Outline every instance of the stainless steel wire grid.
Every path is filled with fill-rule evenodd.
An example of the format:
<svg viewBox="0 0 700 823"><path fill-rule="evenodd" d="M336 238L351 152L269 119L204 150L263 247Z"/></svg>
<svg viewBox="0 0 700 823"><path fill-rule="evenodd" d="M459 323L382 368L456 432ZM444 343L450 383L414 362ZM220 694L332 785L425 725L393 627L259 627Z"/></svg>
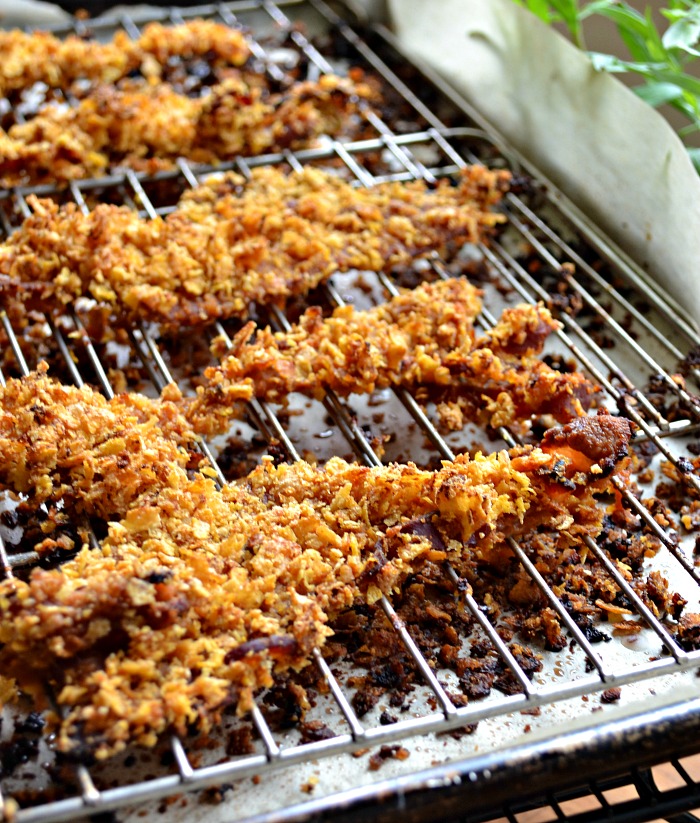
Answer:
<svg viewBox="0 0 700 823"><path fill-rule="evenodd" d="M245 0L149 14L149 18L175 23L197 16L249 27L254 34L253 52L273 78L278 74L280 32L309 77L361 64L379 76L396 101L394 111L363 113L370 136L350 143L327 139L315 148L236 160L217 169L233 168L245 175L258 165L284 165L293 169L312 164L339 169L361 187L390 179L435 181L474 161L511 166L519 183L504 200L507 230L495 240L468 252L492 273L479 322L483 329L494 324L502 306L521 301L576 301L580 313L561 312L562 326L551 349L573 359L604 390L607 404L636 423L639 442L647 441L679 468L689 486L700 492L700 479L678 460L697 429L700 401L694 394L699 374L690 364L686 382L677 378L679 364L700 341L697 331L649 278L555 191L539 183L535 172L466 115L456 94L428 82L402 61L389 33L380 29L362 37L321 0L276 2ZM553 773L562 781L564 771L541 769L547 748L558 735L568 752L562 767L573 781L582 751L603 751L621 767L642 765L667 756L682 728L687 750L700 750L688 734L700 715L700 692L690 674L680 681L685 701L677 706L660 684L694 671L700 664L700 651L684 649L676 638L672 619L658 617L603 548L588 538L584 547L606 571L645 623L651 653L620 658L591 640L547 582L531 556L512 539L511 550L575 643L576 669L532 679L499 633L497 617L466 587L460 595L479 635L490 642L518 686L514 691L461 705L443 673L433 668L387 598L380 605L422 678L422 701L405 717L385 726L375 715L357 716L345 670L329 664L317 649L313 660L339 731L332 737L307 743L279 733L268 722L260 697L249 717L255 732L254 752L204 762L189 740L172 738L166 767L153 775L149 767L127 769L115 786L88 764L70 765L75 788L59 798L39 795L23 802L33 783L13 777L3 782L0 811L20 823L69 820L256 777L261 795L283 774L320 759L345 758L366 748L425 740L484 721L499 740L498 726L522 711L534 715L575 700L595 698L614 687L642 686L665 694L657 707L630 700L624 720L605 721L587 750L572 726L557 716L538 744L476 750L465 743L458 759L429 773L409 768L405 775L363 790L349 782L343 792L285 809L280 801L276 819L292 819L369 805L377 813L381 803L413 791L464 796L463 775L473 775L470 797L483 785L498 785L503 803L524 789L513 773L533 768L531 790L548 788ZM378 426L365 399L343 401L329 391L321 404L303 403L296 417L257 400L249 405L249 425L293 461L312 450L320 457L350 453L370 466L392 458L450 459L468 444L466 433L444 438L410 392L400 390L382 400L388 411L380 428L412 432L410 445L400 436L388 444L386 457L378 456L367 431ZM130 170L60 186L20 187L0 192L0 224L8 236L30 212L26 198L31 193L73 201L86 212L98 201L125 203L145 217L168 214L184 189L195 186L213 170L179 160L176 169L147 176ZM105 348L92 339L77 312L64 317L47 317L41 344L74 384L95 383L108 398L115 392ZM627 504L661 542L662 567L697 604L700 573L691 549L656 518L618 477L614 482ZM147 389L158 391L178 375L176 341L159 339L143 324L129 329L126 359ZM362 289L356 274L338 278L321 289L319 298L332 307L349 298L372 303L396 292L395 282L387 275L362 275ZM0 317L12 356L0 382L33 369L37 341L15 331L4 312ZM118 27L137 38L147 18L123 14L108 21L75 22L77 33L108 38ZM16 551L7 539L0 543L0 572L5 578L24 573L39 559L32 551ZM216 444L202 444L222 484L228 481ZM426 262L422 276L448 277L449 268L437 257ZM655 751L633 750L630 743L645 730L657 740ZM244 819L267 810L252 803L224 815ZM518 443L515 434L501 428L491 448ZM25 105L5 113L17 123L35 113ZM290 324L284 313L274 309L267 320L282 330ZM228 324L217 324L208 335L231 339ZM430 817L430 799L415 808ZM330 430L314 440L314 426Z"/></svg>

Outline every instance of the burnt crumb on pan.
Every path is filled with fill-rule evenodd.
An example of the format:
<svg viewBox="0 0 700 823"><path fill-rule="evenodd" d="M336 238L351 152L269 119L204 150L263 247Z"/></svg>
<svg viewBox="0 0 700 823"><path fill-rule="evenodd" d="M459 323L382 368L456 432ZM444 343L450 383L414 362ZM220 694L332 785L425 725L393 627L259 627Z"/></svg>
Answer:
<svg viewBox="0 0 700 823"><path fill-rule="evenodd" d="M679 370L683 375L687 376L692 370L700 368L700 345L694 345L689 350L685 357L679 362L678 366Z"/></svg>
<svg viewBox="0 0 700 823"><path fill-rule="evenodd" d="M455 729L440 733L438 736L446 736L458 741L465 737L469 737L475 733L478 727L478 721Z"/></svg>
<svg viewBox="0 0 700 823"><path fill-rule="evenodd" d="M230 757L252 754L255 750L253 730L249 724L244 724L231 730L226 737L225 752Z"/></svg>
<svg viewBox="0 0 700 823"><path fill-rule="evenodd" d="M336 734L332 729L320 720L312 720L299 723L299 729L301 736L300 740L303 743L317 742L334 738Z"/></svg>
<svg viewBox="0 0 700 823"><path fill-rule="evenodd" d="M356 714L359 718L363 717L377 704L384 693L384 689L367 684L364 678L353 678L349 681L349 685L358 687L358 690L353 695L351 699L351 704Z"/></svg>
<svg viewBox="0 0 700 823"><path fill-rule="evenodd" d="M696 613L686 613L679 619L676 631L676 638L682 648L686 651L694 651L700 649L700 614Z"/></svg>
<svg viewBox="0 0 700 823"><path fill-rule="evenodd" d="M491 692L495 678L496 662L494 658L488 658L486 661L475 663L472 661L468 661L467 665L462 667L462 673L460 677L460 686L465 695L470 699L477 699L487 697Z"/></svg>
<svg viewBox="0 0 700 823"><path fill-rule="evenodd" d="M227 796L234 788L232 784L228 783L226 783L219 785L210 787L202 791L199 796L200 803L201 802L208 805L218 805L227 800Z"/></svg>
<svg viewBox="0 0 700 823"><path fill-rule="evenodd" d="M567 640L556 612L548 606L538 614L525 618L522 622L520 632L523 637L532 639L544 633L545 641L544 647L548 651L559 652L567 646Z"/></svg>
<svg viewBox="0 0 700 823"><path fill-rule="evenodd" d="M532 679L535 673L541 672L543 667L541 656L537 654L527 647L517 643L510 644L510 650L521 669L524 672L528 679ZM499 663L503 668L503 672L493 681L493 687L505 694L510 695L523 692L523 686L517 679L513 671L509 669L505 668L505 664L499 658Z"/></svg>
<svg viewBox="0 0 700 823"><path fill-rule="evenodd" d="M308 780L304 782L300 785L300 789L303 793L308 794L312 794L319 782L319 777L316 775L312 775Z"/></svg>
<svg viewBox="0 0 700 823"><path fill-rule="evenodd" d="M608 704L616 702L620 700L621 694L621 687L614 687L604 691L601 695L601 702Z"/></svg>
<svg viewBox="0 0 700 823"><path fill-rule="evenodd" d="M686 531L693 532L700 530L700 501L695 500L687 504L682 506L679 513L680 515L680 521Z"/></svg>
<svg viewBox="0 0 700 823"><path fill-rule="evenodd" d="M9 741L0 743L0 777L7 777L13 774L18 767L36 759L39 751L39 741L35 737L23 736L16 736Z"/></svg>
<svg viewBox="0 0 700 823"><path fill-rule="evenodd" d="M636 586L644 601L657 618L670 614L677 620L680 616L687 602L681 595L669 589L669 582L659 571L655 570L649 573L644 580L638 582Z"/></svg>
<svg viewBox="0 0 700 823"><path fill-rule="evenodd" d="M15 732L21 734L41 734L46 725L46 721L41 713L35 711L30 713L25 718L20 718L18 722L15 723Z"/></svg>
<svg viewBox="0 0 700 823"><path fill-rule="evenodd" d="M594 644L604 642L610 642L612 639L609 635L597 628L594 624L594 618L598 615L598 610L590 606L587 601L578 596L568 594L563 597L562 600L564 606L588 642Z"/></svg>
<svg viewBox="0 0 700 823"><path fill-rule="evenodd" d="M656 410L670 422L682 420L694 420L693 410L686 408L684 403L679 396L678 389L685 390L694 402L698 403L698 397L694 395L687 385L684 375L679 373L670 375L670 381L662 374L652 375L649 379L644 391L646 397Z"/></svg>
<svg viewBox="0 0 700 823"><path fill-rule="evenodd" d="M554 312L560 314L566 314L575 318L581 311L583 306L583 302L579 294L569 292L563 284L559 284L555 292L550 294L547 301L548 307Z"/></svg>
<svg viewBox="0 0 700 823"><path fill-rule="evenodd" d="M275 730L283 730L296 727L303 717L308 705L307 695L305 688L289 679L283 679L265 692L261 708L269 725Z"/></svg>
<svg viewBox="0 0 700 823"><path fill-rule="evenodd" d="M403 746L398 745L384 745L374 754L369 759L368 767L370 771L378 771L387 759L406 760L410 755L409 750Z"/></svg>

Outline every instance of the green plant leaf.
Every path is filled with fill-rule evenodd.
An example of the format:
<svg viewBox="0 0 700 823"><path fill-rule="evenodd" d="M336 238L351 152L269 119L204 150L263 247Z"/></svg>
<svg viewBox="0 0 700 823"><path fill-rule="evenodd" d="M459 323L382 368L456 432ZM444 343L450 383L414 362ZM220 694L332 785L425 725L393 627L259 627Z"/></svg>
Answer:
<svg viewBox="0 0 700 823"><path fill-rule="evenodd" d="M579 18L583 20L593 15L602 12L600 11L617 5L618 0L594 0L586 4L579 12Z"/></svg>
<svg viewBox="0 0 700 823"><path fill-rule="evenodd" d="M576 0L550 0L550 4L558 13L563 21L571 31L578 29L580 25Z"/></svg>
<svg viewBox="0 0 700 823"><path fill-rule="evenodd" d="M653 61L667 59L668 53L651 17L643 15L626 4L616 5L599 8L598 14L614 22L633 59L645 61Z"/></svg>
<svg viewBox="0 0 700 823"><path fill-rule="evenodd" d="M616 4L601 4L594 12L609 19L629 33L645 39L649 36L649 25L647 19L640 13L626 4L622 5Z"/></svg>
<svg viewBox="0 0 700 823"><path fill-rule="evenodd" d="M588 52L592 65L598 71L633 74L644 79L632 89L640 98L653 107L668 105L682 113L689 123L677 131L681 137L700 131L700 79L687 71L687 66L700 57L700 2L696 0L667 0L665 7L659 10L670 23L662 36L649 8L643 14L624 0L594 0L582 3L578 0L513 0L520 5L525 5L543 20L565 24L569 30L572 40L583 49L583 21L595 16L606 18L615 25L622 44L626 47L631 59L597 52ZM700 149L693 149L691 153L696 168L700 171Z"/></svg>
<svg viewBox="0 0 700 823"><path fill-rule="evenodd" d="M663 82L647 82L646 84L634 87L633 90L638 96L651 106L657 107L683 97L683 90L677 85L673 83Z"/></svg>
<svg viewBox="0 0 700 823"><path fill-rule="evenodd" d="M551 12L548 0L527 0L527 5L528 9L547 22L550 22L555 18Z"/></svg>
<svg viewBox="0 0 700 823"><path fill-rule="evenodd" d="M661 71L665 69L665 64L649 62L650 63L626 61L610 54L598 52L587 52L595 69L599 71L606 71L612 73L622 73L631 72L643 74L652 77L656 71Z"/></svg>
<svg viewBox="0 0 700 823"><path fill-rule="evenodd" d="M665 82L674 83L697 98L700 98L700 79L686 73L664 69L654 69L654 79L660 82ZM631 71L636 71L632 67ZM636 64L629 64L633 66Z"/></svg>
<svg viewBox="0 0 700 823"><path fill-rule="evenodd" d="M646 39L637 35L618 26L618 34L628 50L632 59L639 62L653 61L656 56L653 50Z"/></svg>
<svg viewBox="0 0 700 823"><path fill-rule="evenodd" d="M550 23L553 21L553 17L548 0L514 0L515 3L520 6L526 8L546 23Z"/></svg>
<svg viewBox="0 0 700 823"><path fill-rule="evenodd" d="M676 48L682 50L695 56L699 56L700 52L696 48L700 34L700 7L696 6L672 23L664 34L662 40L664 46L668 49Z"/></svg>

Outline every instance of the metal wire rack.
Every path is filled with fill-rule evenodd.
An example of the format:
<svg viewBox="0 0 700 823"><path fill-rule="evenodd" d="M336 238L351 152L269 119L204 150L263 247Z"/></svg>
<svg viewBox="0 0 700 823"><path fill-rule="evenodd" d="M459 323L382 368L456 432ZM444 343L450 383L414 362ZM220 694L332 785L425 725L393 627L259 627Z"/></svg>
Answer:
<svg viewBox="0 0 700 823"><path fill-rule="evenodd" d="M595 540L585 544L655 636L659 655L623 667L609 661L579 626L526 551L511 539L510 548L575 642L584 665L576 677L535 683L502 638L496 620L468 588L462 592L464 606L519 686L515 692L460 706L391 604L384 597L380 606L422 676L426 698L422 711L387 725L359 718L342 678L317 649L313 661L345 730L327 740L285 743L271 727L258 701L250 714L258 738L254 752L199 766L187 741L174 737L170 744L172 766L159 776L130 775L121 786L104 785L87 764L74 765L75 791L64 797L15 810L8 793L0 794L0 810L20 823L74 819L255 776L265 777L312 761L458 729L484 720L498 720L633 683L658 683L662 677L694 671L700 664L700 652L681 647L668 620L659 618ZM578 316L562 311L557 345L605 390L609 404L638 424L639 438L651 441L662 456L679 467L689 486L700 492L700 480L679 462L679 445L697 430L700 402L676 375L679 363L700 338L692 326L628 259L536 180L519 193L517 188L505 197L508 233L476 251L496 275L501 289L489 287L480 323L484 329L494 324L500 307L512 301L551 301L551 289L534 271L542 269L585 309ZM388 33L374 47L321 1L236 1L165 12L155 17L174 24L193 17L215 18L232 25L244 24L262 36L252 40L254 53L274 78L278 68L263 38L269 30L284 31L308 65L309 76L330 72L346 61L367 65L412 113L416 127L400 130L369 108L364 115L375 136L353 142L327 141L319 147L237 160L218 169L233 168L245 175L258 165L327 165L340 169L361 187L385 180L435 180L479 159L519 167L521 162L458 111L449 125L424 101L422 79L399 77L400 64ZM405 781L392 780L279 812L281 818L361 816L369 807L375 816L393 813L401 796L415 801L413 820L434 816L435 786L441 786L442 818L485 820L488 811L544 791L557 819L565 819L562 791L581 782L581 753L606 757L587 777L600 780L616 755L618 766L643 768L669 755L698 751L692 733L700 723L700 697L677 704L635 707L623 720L609 722L584 745L571 728L560 731L567 748L557 769L546 765L553 737L504 752L474 753L436 771L410 772ZM128 204L146 218L169 213L181 192L198 184L211 170L180 160L175 170L147 176L129 170L97 179L71 182L68 187L20 187L0 192L0 224L8 236L30 212L26 197L31 193L73 201L85 212L100 199ZM62 318L47 318L49 346L74 384L95 383L108 398L115 394L104 355L76 312ZM156 339L144 324L129 330L129 361L138 364L140 377L158 391L172 380L172 341ZM322 405L342 443L369 466L382 462L363 427L362 410L328 391ZM621 496L661 542L667 560L693 589L700 581L694 558L619 479L615 481ZM280 443L289 460L299 460L306 444L290 420L269 404L255 400L248 409L250 422L271 443ZM430 458L451 459L461 445L443 437L413 396L400 389L392 403L428 439ZM26 375L34 364L25 357L26 342L3 312L0 318L13 357L12 374ZM37 556L0 542L0 574L10 578L36 563ZM658 801L654 811L688 809L697 799L696 781L675 762L687 791ZM146 19L122 14L115 21L89 23L91 35L108 36L118 27L137 38ZM645 386L651 376L674 401L672 414L654 402ZM321 290L320 298L332 307L342 304L346 287L331 283ZM311 35L331 31L338 56L326 56ZM645 731L658 742L653 750L629 751L630 741ZM379 274L373 295L396 293L392 279ZM448 277L448 268L438 258L429 261L426 276ZM217 463L215 448L203 445L222 484L227 474ZM529 764L531 785L512 778L523 764ZM285 329L290 320L275 309L268 320ZM515 445L518 437L503 428L498 433L504 444ZM210 333L230 340L227 324L219 324ZM627 819L644 819L637 806L626 806ZM11 113L17 122L34 113L20 107ZM457 811L467 796L470 800L469 816ZM697 370L689 370L688 385L698 381ZM507 810L508 819L517 819L517 804ZM86 23L75 22L75 31L87 34Z"/></svg>

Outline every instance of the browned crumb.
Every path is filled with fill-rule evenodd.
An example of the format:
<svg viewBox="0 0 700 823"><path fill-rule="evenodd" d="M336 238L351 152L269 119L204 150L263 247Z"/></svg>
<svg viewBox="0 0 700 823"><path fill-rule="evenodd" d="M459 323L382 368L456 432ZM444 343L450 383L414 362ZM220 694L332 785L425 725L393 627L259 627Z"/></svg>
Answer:
<svg viewBox="0 0 700 823"><path fill-rule="evenodd" d="M606 704L613 703L619 701L621 694L621 687L614 687L604 691L601 695L601 702Z"/></svg>
<svg viewBox="0 0 700 823"><path fill-rule="evenodd" d="M410 755L410 751L401 745L383 745L378 751L370 757L368 765L369 771L375 771L379 770L385 761L389 759L394 759L402 761L407 759Z"/></svg>

